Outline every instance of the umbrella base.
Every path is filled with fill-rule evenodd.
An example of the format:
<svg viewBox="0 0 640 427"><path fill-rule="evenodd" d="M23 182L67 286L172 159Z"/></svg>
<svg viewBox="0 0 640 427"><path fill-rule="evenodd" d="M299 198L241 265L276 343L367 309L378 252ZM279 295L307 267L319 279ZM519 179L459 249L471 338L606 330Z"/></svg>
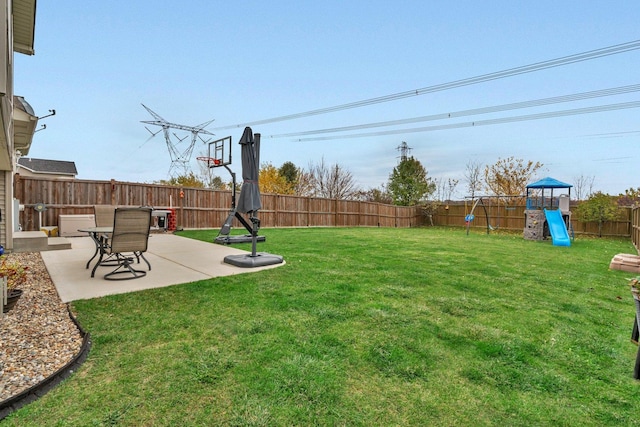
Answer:
<svg viewBox="0 0 640 427"><path fill-rule="evenodd" d="M215 238L213 242L220 244L234 244L247 243L251 243L253 238L251 234L244 235L221 235ZM265 242L266 240L265 236L257 236L257 242Z"/></svg>
<svg viewBox="0 0 640 427"><path fill-rule="evenodd" d="M224 262L239 267L248 268L265 266L283 263L283 257L278 255L274 255L262 252L255 255L248 254L236 255L229 255L224 258Z"/></svg>

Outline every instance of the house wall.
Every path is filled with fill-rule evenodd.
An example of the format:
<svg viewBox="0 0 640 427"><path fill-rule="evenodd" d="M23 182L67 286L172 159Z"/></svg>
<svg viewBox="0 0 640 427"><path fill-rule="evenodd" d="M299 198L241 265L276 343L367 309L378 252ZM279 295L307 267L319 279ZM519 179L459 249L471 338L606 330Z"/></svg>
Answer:
<svg viewBox="0 0 640 427"><path fill-rule="evenodd" d="M0 4L0 120L2 127L0 134L0 171L12 170L12 154L13 156L12 137L13 77L13 45L11 11L11 1L5 1Z"/></svg>
<svg viewBox="0 0 640 427"><path fill-rule="evenodd" d="M0 243L6 250L13 250L13 209L12 192L7 190L12 188L12 171L1 171L0 176Z"/></svg>
<svg viewBox="0 0 640 427"><path fill-rule="evenodd" d="M5 0L0 5L0 216L0 245L9 250L13 249L13 229L11 225L13 220L12 197L13 155L12 136L13 130L12 126L13 90L13 28L11 8L13 3L9 0Z"/></svg>
<svg viewBox="0 0 640 427"><path fill-rule="evenodd" d="M2 0L0 4L0 245L9 250L13 249L13 173L16 167L15 163L14 126L13 112L14 106L14 50L29 55L33 55L33 34L35 26L35 16L36 0ZM18 26L17 30L19 46L14 47L14 23Z"/></svg>

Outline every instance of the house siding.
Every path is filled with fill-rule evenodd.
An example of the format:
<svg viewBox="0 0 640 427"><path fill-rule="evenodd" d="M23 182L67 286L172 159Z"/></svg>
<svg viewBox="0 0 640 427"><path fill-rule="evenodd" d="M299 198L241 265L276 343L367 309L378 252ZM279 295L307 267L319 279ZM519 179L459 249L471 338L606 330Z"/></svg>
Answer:
<svg viewBox="0 0 640 427"><path fill-rule="evenodd" d="M13 219L13 206L11 192L6 189L11 188L12 172L10 171L1 171L0 176L0 244L7 250L13 250L13 229L12 225Z"/></svg>
<svg viewBox="0 0 640 427"><path fill-rule="evenodd" d="M13 2L2 2L0 9L0 32L5 37L0 37L0 217L0 245L9 250L13 249L13 231L9 230L7 224L11 224L13 216L11 197L12 191L12 155L13 149L12 144L13 72L13 26L11 9Z"/></svg>

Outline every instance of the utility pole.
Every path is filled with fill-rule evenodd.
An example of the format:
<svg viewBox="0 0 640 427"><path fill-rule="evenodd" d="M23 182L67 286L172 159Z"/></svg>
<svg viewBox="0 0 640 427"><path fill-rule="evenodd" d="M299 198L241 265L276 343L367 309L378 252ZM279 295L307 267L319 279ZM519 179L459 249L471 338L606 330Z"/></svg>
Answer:
<svg viewBox="0 0 640 427"><path fill-rule="evenodd" d="M215 135L204 128L214 121L212 120L208 121L196 126L188 126L169 122L160 116L154 111L142 104L143 107L153 116L155 120L149 121L141 121L143 123L162 127L161 129L154 133L149 128L145 127L151 134L150 139L162 131L164 134L166 143L171 159L171 166L169 170L169 176L174 177L177 172L186 175L190 170L189 163L197 138L206 144L210 140L204 140L199 134L211 135ZM173 136L178 142L173 141L170 129L174 129L189 132L191 136L190 140L184 149L179 145L186 139L188 135L181 138L173 132Z"/></svg>
<svg viewBox="0 0 640 427"><path fill-rule="evenodd" d="M408 158L408 154L411 149L404 140L397 148L397 150L401 152L400 158L400 162L406 161Z"/></svg>

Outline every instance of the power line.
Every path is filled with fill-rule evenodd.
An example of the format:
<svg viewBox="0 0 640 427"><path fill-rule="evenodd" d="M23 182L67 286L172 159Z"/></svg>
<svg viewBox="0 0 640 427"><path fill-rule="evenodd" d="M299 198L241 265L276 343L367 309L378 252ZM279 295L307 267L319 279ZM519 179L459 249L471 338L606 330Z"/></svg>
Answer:
<svg viewBox="0 0 640 427"><path fill-rule="evenodd" d="M640 91L640 84L632 85L587 92L513 103L479 108L447 113L443 113L419 117L379 122L324 129L297 132L282 134L270 135L269 138L278 138L311 135L349 131L380 127L400 125L420 122L440 120L466 116L534 107L553 104L622 94Z"/></svg>
<svg viewBox="0 0 640 427"><path fill-rule="evenodd" d="M565 110L527 115L485 120L426 127L403 129L334 136L304 138L293 140L299 142L318 141L338 139L356 138L399 134L424 132L490 125L524 121L544 119L609 111L636 108L640 108L640 101L620 103L599 106Z"/></svg>
<svg viewBox="0 0 640 427"><path fill-rule="evenodd" d="M427 94L504 78L584 61L630 51L640 49L640 40L620 44L536 63L482 75L427 87L383 96L304 112L281 116L250 122L214 128L213 130L219 130L244 127L296 119L315 115L319 115L343 110L350 109Z"/></svg>
<svg viewBox="0 0 640 427"><path fill-rule="evenodd" d="M640 133L640 130L635 130L631 131L611 132L608 133L590 134L584 136L590 137L615 136L619 136L617 137L625 136L628 134Z"/></svg>

